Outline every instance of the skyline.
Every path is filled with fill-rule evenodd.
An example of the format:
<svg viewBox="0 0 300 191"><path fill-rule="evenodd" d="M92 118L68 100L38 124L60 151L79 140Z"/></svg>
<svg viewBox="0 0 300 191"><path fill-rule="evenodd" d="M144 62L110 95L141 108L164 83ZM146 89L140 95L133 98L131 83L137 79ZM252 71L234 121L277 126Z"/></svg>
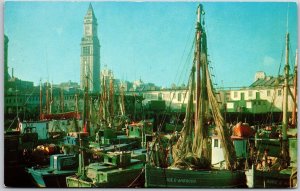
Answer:
<svg viewBox="0 0 300 191"><path fill-rule="evenodd" d="M154 83L159 86L169 87L174 83L178 85L187 83L192 61L190 52L195 31L196 11L198 3L192 2L91 2L98 22L98 35L100 42L100 55L101 71L105 65L113 71L115 78L123 80L133 81L141 78L145 82ZM281 75L283 69L285 37L287 26L287 9L289 5L288 28L290 35L291 50L290 59L291 72L293 71L295 52L298 41L297 36L298 32L297 9L296 3L278 2L251 3L225 2L204 2L203 4L205 12L205 25L208 41L208 51L210 63L213 68L214 81L218 87L234 87L249 86L254 80L255 71L264 71L268 75L276 76L281 63ZM8 52L8 67L14 69L15 76L23 80L33 81L37 85L41 77L44 83L47 79L55 83L66 82L70 80L79 83L80 79L80 42L83 35L83 19L88 9L89 2L11 2L4 3L4 34L9 37Z"/></svg>

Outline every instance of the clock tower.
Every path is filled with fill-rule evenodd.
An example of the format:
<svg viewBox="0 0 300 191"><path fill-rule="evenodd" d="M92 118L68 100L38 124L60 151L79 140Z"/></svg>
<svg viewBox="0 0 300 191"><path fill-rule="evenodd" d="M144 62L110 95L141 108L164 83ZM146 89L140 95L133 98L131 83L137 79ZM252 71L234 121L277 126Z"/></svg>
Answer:
<svg viewBox="0 0 300 191"><path fill-rule="evenodd" d="M89 91L95 92L99 92L100 90L100 45L97 33L97 28L98 24L94 12L92 5L90 4L87 12L84 18L84 32L83 36L81 40L81 47L80 82L80 86L83 90L86 85L86 80L88 80L88 87Z"/></svg>

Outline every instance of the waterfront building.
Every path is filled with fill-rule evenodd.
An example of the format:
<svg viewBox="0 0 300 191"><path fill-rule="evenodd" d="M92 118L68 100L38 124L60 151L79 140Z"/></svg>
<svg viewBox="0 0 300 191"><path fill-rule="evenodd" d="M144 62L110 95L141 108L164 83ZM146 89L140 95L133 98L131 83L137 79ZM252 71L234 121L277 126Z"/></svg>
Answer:
<svg viewBox="0 0 300 191"><path fill-rule="evenodd" d="M8 72L8 65L7 61L8 55L8 44L9 40L7 36L5 34L4 36L4 81L5 87L6 87L9 77L10 79Z"/></svg>
<svg viewBox="0 0 300 191"><path fill-rule="evenodd" d="M239 112L258 113L281 112L282 110L283 91L284 81L284 77L282 76L276 77L268 76L263 78L259 78L253 83L249 87L243 88L236 90L229 90L225 91L226 93L226 104L227 112ZM291 94L295 94L294 93L293 86L293 76L290 76L289 81L290 91L291 93L288 97L288 112L291 112L294 105L294 102Z"/></svg>
<svg viewBox="0 0 300 191"><path fill-rule="evenodd" d="M84 33L82 38L81 41L80 76L80 85L81 89L84 89L87 76L89 84L88 82L89 91L98 92L100 91L100 43L98 38L97 29L98 26L97 19L95 16L93 8L91 4L90 4L87 12L84 18Z"/></svg>
<svg viewBox="0 0 300 191"><path fill-rule="evenodd" d="M240 120L245 121L246 117L252 121L258 121L264 119L268 116L268 121L280 121L281 117L282 109L283 92L284 78L283 76L276 77L266 76L264 72L260 72L255 75L255 81L250 86L232 89L216 89L215 92L221 110L225 115L225 120L227 116L228 121L233 121ZM186 108L188 93L186 88L180 88L164 89L149 91L151 90L143 91L137 91L144 97L143 104L146 108L153 108L154 102L156 108L160 108L164 107L165 110L172 112L184 112ZM293 98L294 92L293 83L294 77L291 75L289 79L290 93L288 96L288 112L291 113L294 106L294 102L295 98Z"/></svg>

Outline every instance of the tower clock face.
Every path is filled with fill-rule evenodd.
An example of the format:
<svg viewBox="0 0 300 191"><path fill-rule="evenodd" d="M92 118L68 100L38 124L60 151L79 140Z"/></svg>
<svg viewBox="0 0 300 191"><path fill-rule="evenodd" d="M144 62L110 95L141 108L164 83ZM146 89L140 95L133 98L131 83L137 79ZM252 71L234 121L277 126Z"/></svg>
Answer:
<svg viewBox="0 0 300 191"><path fill-rule="evenodd" d="M91 27L88 25L86 25L85 28L85 34L87 35L91 35L92 34Z"/></svg>

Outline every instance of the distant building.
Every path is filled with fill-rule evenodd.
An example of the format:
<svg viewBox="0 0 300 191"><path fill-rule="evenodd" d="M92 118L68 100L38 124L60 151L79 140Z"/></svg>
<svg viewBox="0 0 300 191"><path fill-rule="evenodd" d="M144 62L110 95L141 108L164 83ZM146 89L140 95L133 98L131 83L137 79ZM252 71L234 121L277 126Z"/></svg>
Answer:
<svg viewBox="0 0 300 191"><path fill-rule="evenodd" d="M128 90L133 91L151 91L160 90L161 88L157 86L153 83L145 83L140 79L138 80L136 80L134 81L131 89Z"/></svg>
<svg viewBox="0 0 300 191"><path fill-rule="evenodd" d="M65 90L65 91L74 92L76 91L79 92L80 87L78 83L76 82L69 81L67 82L63 82L58 85L55 85L58 87Z"/></svg>
<svg viewBox="0 0 300 191"><path fill-rule="evenodd" d="M263 77L262 74L257 80L248 87L235 90L227 90L226 93L226 101L225 99L226 104L227 112L241 112L257 114L259 113L282 112L283 97L284 77L282 76L277 77L267 76ZM288 95L288 111L291 112L294 104L291 95ZM289 83L290 89L293 95L293 78L292 74L289 78Z"/></svg>
<svg viewBox="0 0 300 191"><path fill-rule="evenodd" d="M81 44L81 56L80 79L80 85L81 89L84 89L86 82L88 79L88 83L89 91L98 92L100 91L100 44L97 33L97 27L98 25L97 20L94 13L92 5L90 4L86 15L84 18L84 36L82 37Z"/></svg>
<svg viewBox="0 0 300 191"><path fill-rule="evenodd" d="M265 79L266 77L266 76L265 72L261 71L257 71L259 72L256 72L254 81L256 81L260 79Z"/></svg>
<svg viewBox="0 0 300 191"><path fill-rule="evenodd" d="M9 40L7 36L5 34L4 37L4 76L5 88L7 83L7 82L10 77L9 78L8 68L8 64L7 60L8 56L8 44Z"/></svg>

